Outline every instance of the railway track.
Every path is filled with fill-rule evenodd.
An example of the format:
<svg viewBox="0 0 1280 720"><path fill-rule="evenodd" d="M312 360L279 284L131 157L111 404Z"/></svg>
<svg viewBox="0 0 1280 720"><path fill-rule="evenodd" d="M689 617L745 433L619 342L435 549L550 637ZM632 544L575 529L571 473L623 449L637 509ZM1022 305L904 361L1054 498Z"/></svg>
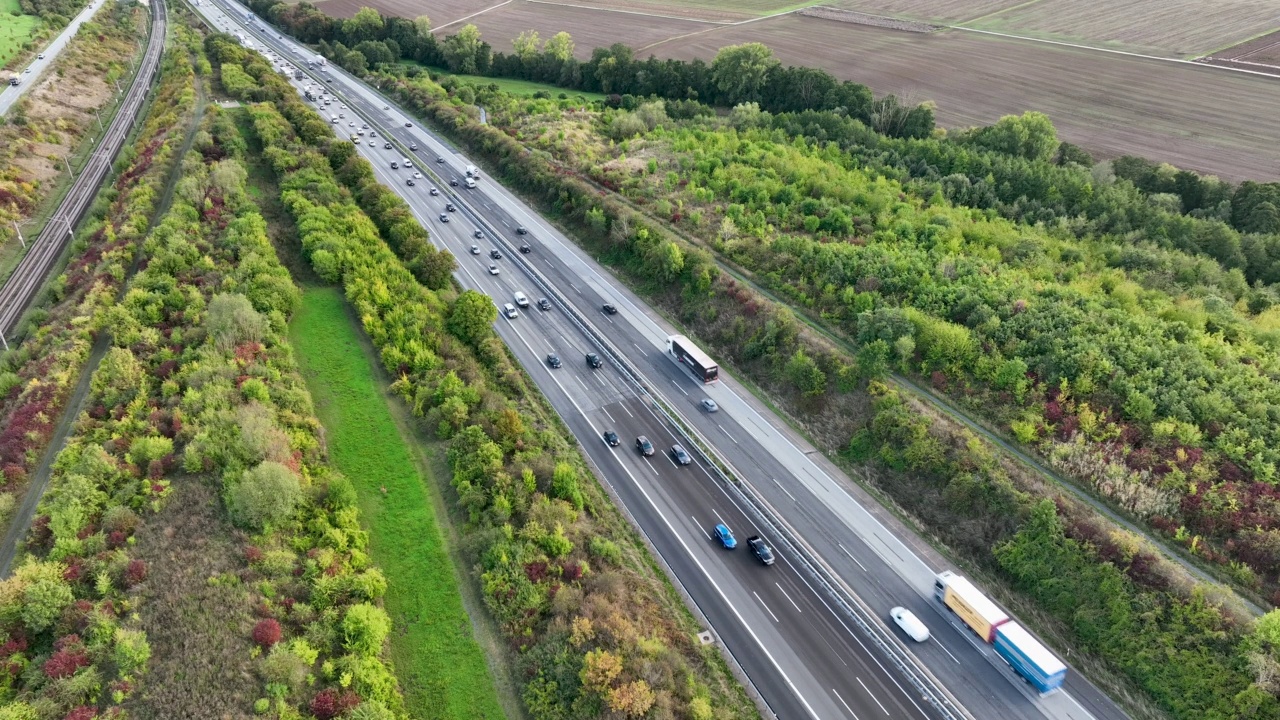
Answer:
<svg viewBox="0 0 1280 720"><path fill-rule="evenodd" d="M103 138L58 208L0 291L0 346L8 348L7 338L14 332L22 317L36 297L50 272L73 236L73 230L88 210L136 121L136 117L157 77L164 48L167 25L167 9L164 0L152 0L152 25L147 47L138 70L116 115Z"/></svg>

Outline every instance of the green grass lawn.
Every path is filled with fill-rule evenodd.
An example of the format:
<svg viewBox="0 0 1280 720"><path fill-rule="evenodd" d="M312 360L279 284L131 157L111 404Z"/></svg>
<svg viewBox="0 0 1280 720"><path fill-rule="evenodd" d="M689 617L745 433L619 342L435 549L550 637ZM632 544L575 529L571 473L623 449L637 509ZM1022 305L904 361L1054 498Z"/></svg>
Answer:
<svg viewBox="0 0 1280 720"><path fill-rule="evenodd" d="M29 40L41 25L41 20L37 16L23 15L18 0L0 0L0 68L4 67L21 49L23 44ZM8 73L4 73L3 82L8 83Z"/></svg>
<svg viewBox="0 0 1280 720"><path fill-rule="evenodd" d="M315 401L317 414L324 426L332 461L353 482L359 494L363 525L370 531L372 557L386 575L389 587L384 605L396 624L391 637L391 656L412 718L496 720L505 719L484 654L473 636L472 622L463 607L455 569L443 541L430 492L403 435L397 425L339 290L331 287L306 287L301 308L292 321L290 335L304 378Z"/></svg>
<svg viewBox="0 0 1280 720"><path fill-rule="evenodd" d="M443 75L452 76L469 83L480 85L496 84L501 90L514 95L530 96L539 91L549 92L553 98L557 98L561 92L570 98L581 96L589 101L604 100L606 95L595 93L561 88L554 85L516 79L496 78L481 76L450 73L440 68L422 65L410 60L402 60L400 64L409 65L415 65L427 69L434 75Z"/></svg>

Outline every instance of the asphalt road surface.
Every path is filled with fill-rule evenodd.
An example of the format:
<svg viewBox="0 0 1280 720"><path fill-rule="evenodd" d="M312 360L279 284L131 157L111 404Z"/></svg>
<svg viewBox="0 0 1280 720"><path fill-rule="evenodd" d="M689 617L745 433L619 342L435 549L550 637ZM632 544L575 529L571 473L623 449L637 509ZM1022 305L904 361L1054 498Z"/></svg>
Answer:
<svg viewBox="0 0 1280 720"><path fill-rule="evenodd" d="M509 254L524 241L531 249L523 258L558 289L550 311L523 308L516 319L499 318L496 329L571 428L591 458L774 712L781 718L899 718L936 716L863 633L833 609L783 554L776 565L765 569L743 547L727 552L713 543L708 532L716 522L726 522L740 540L760 531L700 463L678 468L662 452L675 441L671 430L611 364L592 370L585 364L584 353L597 350L558 303L569 302L647 378L652 391L696 428L775 511L883 622L892 606L907 606L931 628L933 638L916 645L891 629L975 718L1049 718L1071 720L1126 717L1109 699L1077 674L1069 672L1067 690L1041 698L932 597L933 569L861 506L803 449L807 444L767 414L747 392L722 373L720 382L704 386L666 352L666 337L675 331L562 235L502 187L485 177L473 191L464 187L466 159L385 98L335 67L317 68L296 84L340 93L329 106L317 107L324 116L343 114L334 130L344 139L370 125L378 137L359 136L359 151L371 161L380 180L401 194L436 241L458 256L462 285L488 293L501 308L519 290L534 302L544 294ZM246 33L275 59L302 65L315 54L259 25ZM218 28L242 32L243 7L231 3L233 18L200 6ZM641 458L632 447L637 434L647 435L659 449L655 457ZM600 438L604 429L617 432L622 445L610 449ZM411 156L416 167L392 170L389 162ZM706 396L718 402L720 412L706 413L699 404ZM548 353L556 353L564 363L560 370L547 367ZM428 175L410 187L406 183L415 171ZM600 311L605 302L618 306L616 316ZM494 261L487 254L496 247L505 257ZM383 149L388 133L395 147ZM444 211L451 200L459 212Z"/></svg>

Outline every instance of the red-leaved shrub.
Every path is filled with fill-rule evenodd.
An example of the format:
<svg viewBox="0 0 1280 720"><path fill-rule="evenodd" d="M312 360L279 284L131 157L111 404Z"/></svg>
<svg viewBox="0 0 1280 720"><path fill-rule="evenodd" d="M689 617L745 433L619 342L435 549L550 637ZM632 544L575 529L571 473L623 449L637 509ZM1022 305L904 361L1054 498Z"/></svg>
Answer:
<svg viewBox="0 0 1280 720"><path fill-rule="evenodd" d="M86 706L81 706L68 713L63 720L93 720L98 717L97 711L93 708Z"/></svg>
<svg viewBox="0 0 1280 720"><path fill-rule="evenodd" d="M328 688L315 695L310 705L311 713L319 720L331 720L341 715L360 704L360 699L355 693L349 690L339 694L338 689Z"/></svg>
<svg viewBox="0 0 1280 720"><path fill-rule="evenodd" d="M90 665L89 658L82 648L78 647L74 649L62 649L55 652L44 664L43 671L46 676L51 679L58 679L72 676L81 668Z"/></svg>
<svg viewBox="0 0 1280 720"><path fill-rule="evenodd" d="M140 559L132 559L127 566L124 575L124 579L126 587L132 587L142 582L146 579L148 571L147 566L145 561Z"/></svg>
<svg viewBox="0 0 1280 720"><path fill-rule="evenodd" d="M282 636L282 632L279 622L273 618L268 618L258 622L254 627L252 636L254 641L264 648L269 648L280 641Z"/></svg>

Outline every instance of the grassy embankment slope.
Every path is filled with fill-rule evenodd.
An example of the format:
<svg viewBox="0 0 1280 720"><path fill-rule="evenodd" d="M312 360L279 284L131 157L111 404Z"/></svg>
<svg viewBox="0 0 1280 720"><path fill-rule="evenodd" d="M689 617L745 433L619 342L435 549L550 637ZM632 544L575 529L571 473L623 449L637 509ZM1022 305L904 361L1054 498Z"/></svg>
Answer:
<svg viewBox="0 0 1280 720"><path fill-rule="evenodd" d="M454 566L446 550L424 476L398 427L374 378L375 370L353 327L340 291L329 287L307 287L301 308L292 321L291 336L303 374L314 400L317 414L327 431L327 442L332 462L351 480L357 491L362 518L370 534L370 553L389 579L385 605L397 628L391 637L391 656L412 716L423 718L505 718L484 655L472 634L471 622L463 607Z"/></svg>

